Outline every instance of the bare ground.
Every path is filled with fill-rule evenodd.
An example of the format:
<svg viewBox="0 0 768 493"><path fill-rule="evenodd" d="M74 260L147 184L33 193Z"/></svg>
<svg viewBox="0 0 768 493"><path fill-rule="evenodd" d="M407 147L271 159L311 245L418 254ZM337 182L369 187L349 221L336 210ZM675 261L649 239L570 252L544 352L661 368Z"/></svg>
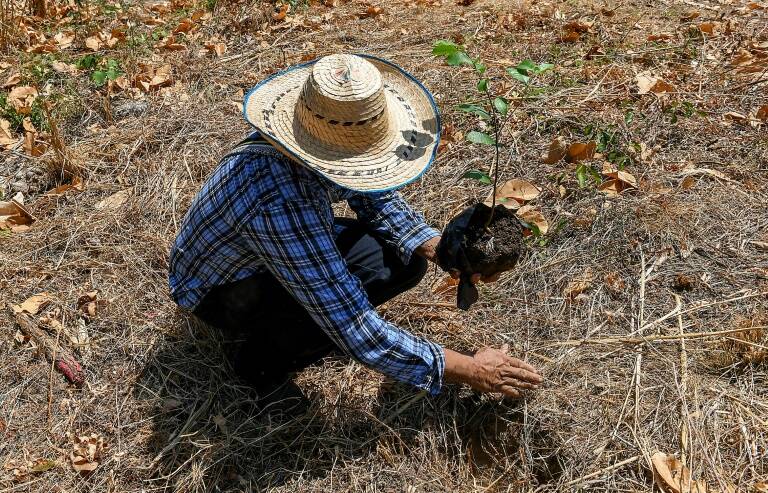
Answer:
<svg viewBox="0 0 768 493"><path fill-rule="evenodd" d="M28 231L0 236L0 290L4 304L17 303L38 292L48 291L64 328L85 327L89 342L76 349L88 376L82 390L67 385L30 343L13 337L17 327L8 309L0 313L0 434L1 487L6 491L570 491L650 491L653 487L650 458L655 451L684 455L693 477L707 482L714 491L759 491L757 482L768 479L768 281L768 134L765 123L732 121L726 112L749 114L768 102L764 73L742 74L730 65L739 52L768 39L768 10L746 8L746 2L626 2L604 6L583 2L476 2L468 7L386 0L382 16L358 19L363 3L298 8L299 19L330 15L314 27L298 24L263 29L272 7L251 3L219 4L201 30L226 40L229 50L221 58L197 57L197 47L160 55L172 64L177 86L147 98L146 111L116 113L127 97L116 95L104 109L103 92L81 84L81 106L60 122L64 142L86 180L85 191L52 197L39 194L61 182L59 173L25 197L37 220ZM522 400L503 402L450 386L437 398L425 397L342 358L332 358L296 377L310 404L299 414L257 409L251 394L224 365L216 338L178 311L167 295L167 251L189 202L223 153L249 130L232 102L266 74L302 60L337 51L373 53L393 60L420 78L433 92L453 133L476 128L474 120L451 109L472 91L472 75L446 66L429 54L435 39L456 37L488 62L492 75L524 58L554 63L556 68L536 81L534 93L508 82L514 103L509 146L502 155L502 179L524 178L543 189L535 202L550 222L550 233L531 242L529 255L498 283L481 287L481 300L468 313L455 310L451 294L434 294L443 276L432 271L419 287L383 307L386 318L447 346L467 349L506 342L545 373L546 386ZM459 179L467 169L486 169L491 160L486 151L458 139L446 147L426 177L403 192L433 225L442 226L457 211L488 193L487 187ZM543 164L541 157L556 136L582 142L601 133L614 136L606 150L628 154L627 169L639 180L638 188L609 199L592 184L580 188L573 164ZM107 445L97 469L87 477L73 471L70 456L75 436L99 434ZM634 77L647 70L675 84L674 93L638 95ZM5 153L4 174L46 166L18 150ZM105 302L87 324L80 323L77 299L91 289ZM565 23L582 17L595 23L575 44L560 41ZM97 202L125 188L132 194L122 207L95 209ZM152 55L117 46L127 72ZM750 331L684 340L665 336L753 327ZM712 38L691 27L709 21L722 22ZM42 458L57 462L43 473L22 470ZM648 42L649 34L670 33L665 42ZM601 46L601 54L584 59L591 46ZM695 20L680 20L692 11L701 13Z"/></svg>

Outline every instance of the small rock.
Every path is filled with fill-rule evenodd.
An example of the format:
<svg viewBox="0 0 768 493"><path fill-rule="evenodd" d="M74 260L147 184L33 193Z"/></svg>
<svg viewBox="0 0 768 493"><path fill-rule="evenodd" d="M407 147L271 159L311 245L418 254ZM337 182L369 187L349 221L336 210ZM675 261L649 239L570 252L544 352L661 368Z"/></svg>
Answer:
<svg viewBox="0 0 768 493"><path fill-rule="evenodd" d="M12 191L13 192L17 192L28 193L29 191L29 186L26 182L20 181L15 181L10 183L10 187Z"/></svg>
<svg viewBox="0 0 768 493"><path fill-rule="evenodd" d="M144 113L148 108L148 103L145 101L126 100L113 105L112 111L113 117L117 120L119 120L130 117L137 117Z"/></svg>

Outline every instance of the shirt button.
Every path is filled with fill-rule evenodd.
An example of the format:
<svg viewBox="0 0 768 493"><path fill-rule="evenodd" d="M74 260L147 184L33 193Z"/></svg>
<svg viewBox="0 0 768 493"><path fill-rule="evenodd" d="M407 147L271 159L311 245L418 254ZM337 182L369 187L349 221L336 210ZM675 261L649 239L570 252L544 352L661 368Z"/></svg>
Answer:
<svg viewBox="0 0 768 493"><path fill-rule="evenodd" d="M405 248L401 246L399 249L399 250L401 253L405 253Z"/></svg>

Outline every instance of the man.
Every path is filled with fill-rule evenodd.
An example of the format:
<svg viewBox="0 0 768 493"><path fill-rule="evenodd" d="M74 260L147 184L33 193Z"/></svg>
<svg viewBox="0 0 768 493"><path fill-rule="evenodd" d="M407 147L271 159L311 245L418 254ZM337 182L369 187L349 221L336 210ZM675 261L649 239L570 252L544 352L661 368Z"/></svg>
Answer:
<svg viewBox="0 0 768 493"><path fill-rule="evenodd" d="M435 261L439 233L425 224L423 217L412 210L394 190L418 178L433 161L439 137L439 114L430 94L416 79L387 61L367 56L333 55L275 74L250 91L244 104L246 118L258 130L225 157L194 200L171 251L169 282L174 301L241 343L233 358L234 369L263 394L286 380L289 375L337 349L391 378L437 394L445 382L465 383L478 390L518 397L521 389L534 389L542 380L533 367L496 349L484 348L473 354L461 354L416 336L381 319L374 308L417 284L426 272L428 260ZM358 219L334 218L331 203L344 200Z"/></svg>

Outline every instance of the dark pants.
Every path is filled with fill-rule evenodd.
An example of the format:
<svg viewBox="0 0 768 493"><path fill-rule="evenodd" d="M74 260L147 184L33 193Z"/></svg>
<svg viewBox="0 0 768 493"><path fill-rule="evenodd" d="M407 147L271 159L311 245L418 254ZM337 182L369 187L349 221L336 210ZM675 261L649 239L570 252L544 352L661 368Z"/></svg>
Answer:
<svg viewBox="0 0 768 493"><path fill-rule="evenodd" d="M284 381L288 375L313 363L332 352L337 347L310 316L269 272L216 287L209 292L195 310L195 314L207 323L221 330L226 341L233 341L234 347L228 348L228 353L235 371L246 381L257 388L267 387ZM415 254L406 266L393 251L356 220L336 217L336 243L352 274L360 279L371 303L376 307L418 284L426 272L428 262Z"/></svg>

